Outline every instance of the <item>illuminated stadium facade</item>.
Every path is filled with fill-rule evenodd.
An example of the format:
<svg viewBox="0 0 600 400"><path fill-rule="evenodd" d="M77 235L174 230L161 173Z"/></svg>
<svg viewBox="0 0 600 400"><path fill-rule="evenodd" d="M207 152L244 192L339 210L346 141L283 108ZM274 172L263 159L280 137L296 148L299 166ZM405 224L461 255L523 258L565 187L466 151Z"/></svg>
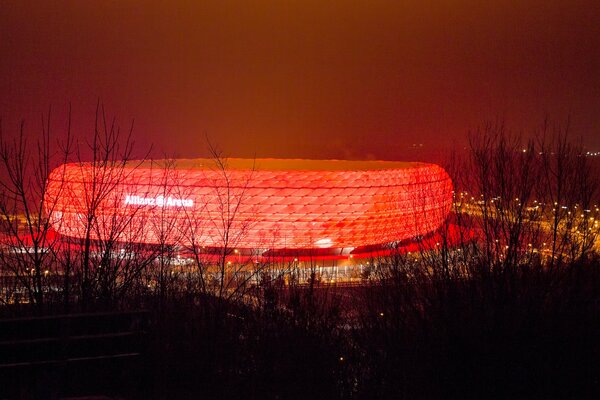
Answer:
<svg viewBox="0 0 600 400"><path fill-rule="evenodd" d="M69 237L83 237L91 221L90 238L97 240L118 236L118 240L154 244L168 244L184 246L229 247L244 249L345 249L389 243L421 236L436 230L445 220L452 203L452 183L447 173L435 164L375 161L336 161L261 159L254 160L228 159L225 166L219 166L211 159L142 162L109 168L98 168L88 164L66 164L53 171L48 181L48 213L57 232Z"/></svg>

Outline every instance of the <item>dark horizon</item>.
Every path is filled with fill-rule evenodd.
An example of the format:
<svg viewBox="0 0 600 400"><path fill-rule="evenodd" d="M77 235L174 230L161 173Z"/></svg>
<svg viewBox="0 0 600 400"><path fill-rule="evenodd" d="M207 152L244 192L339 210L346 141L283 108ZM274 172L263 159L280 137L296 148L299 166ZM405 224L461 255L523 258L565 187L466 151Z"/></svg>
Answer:
<svg viewBox="0 0 600 400"><path fill-rule="evenodd" d="M546 119L559 124L570 119L573 138L581 137L587 149L600 151L600 7L593 1L502 3L443 2L433 7L413 1L403 5L386 1L324 4L311 1L286 4L270 1L259 6L242 2L179 2L175 5L149 2L138 8L131 2L30 2L4 3L0 17L0 111L5 131L14 130L22 117L31 129L39 128L41 115L52 105L57 126L65 119L69 102L73 108L73 125L76 136L91 129L98 98L105 104L108 116L115 116L124 130L134 118L137 143L154 143L159 152L180 157L198 157L206 154L205 135L232 157L262 157L342 159L431 160L450 147L465 146L467 132L487 120L503 120L514 131L532 132Z"/></svg>

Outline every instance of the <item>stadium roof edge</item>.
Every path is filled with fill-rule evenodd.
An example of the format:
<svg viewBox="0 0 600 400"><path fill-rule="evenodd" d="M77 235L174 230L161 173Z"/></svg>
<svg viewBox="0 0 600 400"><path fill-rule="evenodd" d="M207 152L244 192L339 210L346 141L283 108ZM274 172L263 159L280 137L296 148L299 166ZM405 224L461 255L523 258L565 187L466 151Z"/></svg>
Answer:
<svg viewBox="0 0 600 400"><path fill-rule="evenodd" d="M288 159L266 158L249 159L237 158L223 158L226 169L241 170L292 171L361 171L395 169L407 169L423 167L430 164L419 162L386 161L376 160L363 161L353 160L340 160ZM127 165L138 166L141 168L158 167L163 168L171 163L174 168L181 169L214 169L218 167L215 159L209 158L198 158L194 159L162 159L142 161L131 160Z"/></svg>

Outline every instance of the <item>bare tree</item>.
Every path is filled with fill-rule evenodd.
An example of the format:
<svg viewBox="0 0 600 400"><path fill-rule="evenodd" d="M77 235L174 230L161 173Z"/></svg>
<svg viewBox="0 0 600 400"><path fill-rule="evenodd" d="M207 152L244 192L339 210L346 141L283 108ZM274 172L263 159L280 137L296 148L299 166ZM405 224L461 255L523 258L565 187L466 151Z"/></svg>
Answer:
<svg viewBox="0 0 600 400"><path fill-rule="evenodd" d="M24 122L21 123L18 134L12 140L7 137L0 126L0 187L0 215L2 231L7 235L6 248L0 252L0 261L4 275L8 272L16 285L25 288L29 301L36 304L40 312L44 306L44 293L47 287L46 280L51 271L55 273L55 265L53 257L53 250L57 242L50 223L53 214L56 210L51 207L52 201L46 189L48 184L47 178L56 161L66 162L71 154L73 141L71 136L70 111L64 137L58 146L54 143L55 137L52 131L51 110L46 117L42 117L42 127L41 134L37 140L29 141Z"/></svg>
<svg viewBox="0 0 600 400"><path fill-rule="evenodd" d="M246 196L254 171L254 167L247 171L234 174L228 167L228 161L217 148L209 143L209 149L213 163L212 168L203 172L203 178L208 190L196 205L194 210L183 210L185 219L183 240L186 250L191 254L198 269L199 285L201 293L229 299L243 295L243 289L252 277L252 271L252 250L243 252L238 247L246 237L254 221L247 209Z"/></svg>
<svg viewBox="0 0 600 400"><path fill-rule="evenodd" d="M51 222L62 227L65 236L57 257L63 265L65 299L70 301L77 298L82 309L88 309L96 302L102 306L114 307L114 301L121 299L133 284L141 280L141 272L148 263L142 258L143 252L137 239L143 234L143 225L136 217L139 207L122 210L124 195L119 189L124 181L133 184L134 171L145 160L131 161L134 143L131 128L124 139L115 119L108 123L103 106L98 104L94 131L90 140L85 147L76 142L76 162L65 166L71 175L62 177L66 181L55 202L55 214ZM55 170L50 177L51 182L61 176Z"/></svg>
<svg viewBox="0 0 600 400"><path fill-rule="evenodd" d="M588 160L585 156L583 146L572 142L569 131L569 124L550 126L549 122L545 122L540 130L538 142L541 171L539 193L542 200L538 202L550 235L548 243L550 254L550 266L563 262L563 257L578 258L586 257L592 249L599 231L593 223L593 202L597 195L598 177L594 175Z"/></svg>

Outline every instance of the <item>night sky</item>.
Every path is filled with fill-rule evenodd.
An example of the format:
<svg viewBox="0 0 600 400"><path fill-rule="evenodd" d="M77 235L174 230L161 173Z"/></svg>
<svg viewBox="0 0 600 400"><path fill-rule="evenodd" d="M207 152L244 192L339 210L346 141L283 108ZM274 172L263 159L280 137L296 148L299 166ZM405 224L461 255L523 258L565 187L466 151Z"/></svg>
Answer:
<svg viewBox="0 0 600 400"><path fill-rule="evenodd" d="M464 143L468 130L489 119L502 119L516 130L532 131L546 117L560 123L571 117L573 135L581 136L590 150L600 150L600 1L452 1L222 1L0 1L0 112L5 130L13 129L20 118L25 118L32 129L38 126L41 114L52 104L57 121L64 119L69 101L72 105L74 127L78 135L89 132L98 98L124 127L135 118L135 136L140 146L152 143L162 152L181 157L205 156L205 134L231 156L374 159L418 159Z"/></svg>

